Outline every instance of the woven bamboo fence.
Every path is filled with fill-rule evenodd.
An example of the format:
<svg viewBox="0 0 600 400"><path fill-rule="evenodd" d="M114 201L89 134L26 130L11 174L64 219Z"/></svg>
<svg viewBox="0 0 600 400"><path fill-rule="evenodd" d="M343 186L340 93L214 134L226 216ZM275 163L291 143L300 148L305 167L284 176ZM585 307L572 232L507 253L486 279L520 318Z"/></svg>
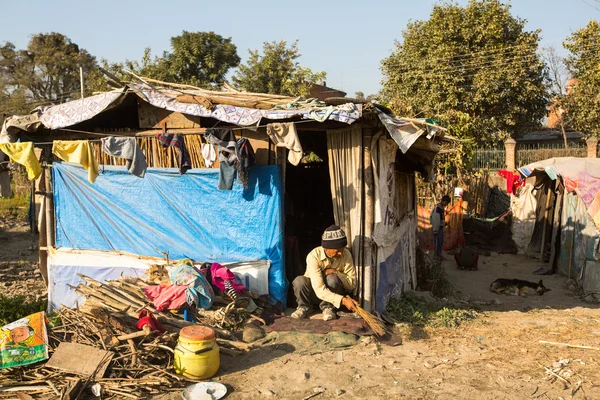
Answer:
<svg viewBox="0 0 600 400"><path fill-rule="evenodd" d="M148 167L155 168L178 168L179 164L179 159L178 150L172 147L163 147L161 143L154 137L137 138L138 144L146 157ZM207 168L201 153L201 146L204 142L201 135L183 135L184 141L191 160L192 168ZM125 165L126 160L108 155L102 151L100 142L92 142L96 159L100 165L111 165L120 166ZM218 167L218 159L216 163L213 167Z"/></svg>

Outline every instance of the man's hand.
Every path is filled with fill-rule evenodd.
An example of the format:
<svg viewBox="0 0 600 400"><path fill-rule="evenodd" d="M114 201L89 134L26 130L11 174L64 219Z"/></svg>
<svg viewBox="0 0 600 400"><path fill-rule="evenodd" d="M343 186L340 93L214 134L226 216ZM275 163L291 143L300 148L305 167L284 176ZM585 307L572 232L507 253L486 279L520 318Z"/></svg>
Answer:
<svg viewBox="0 0 600 400"><path fill-rule="evenodd" d="M324 271L325 276L330 275L328 274L333 274L337 272L336 270L332 268L329 268Z"/></svg>
<svg viewBox="0 0 600 400"><path fill-rule="evenodd" d="M356 306L360 305L358 303L358 302L351 298L346 296L347 297L343 297L341 304L346 307L349 311L354 312L356 311Z"/></svg>

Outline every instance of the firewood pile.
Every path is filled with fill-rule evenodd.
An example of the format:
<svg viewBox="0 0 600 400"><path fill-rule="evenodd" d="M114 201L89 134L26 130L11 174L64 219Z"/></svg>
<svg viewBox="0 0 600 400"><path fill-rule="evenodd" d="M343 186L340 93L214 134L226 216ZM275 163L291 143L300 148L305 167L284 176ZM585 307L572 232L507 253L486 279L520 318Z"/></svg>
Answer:
<svg viewBox="0 0 600 400"><path fill-rule="evenodd" d="M170 391L180 391L189 384L190 379L177 375L174 370L174 350L180 329L193 323L184 321L180 315L167 312L158 312L144 295L143 287L148 284L136 278L124 278L102 283L86 276L81 276L87 284L81 284L73 288L77 293L86 296L86 302L76 310L63 306L52 318L48 331L50 359L62 343L74 343L87 346L95 351L102 350L108 355L92 374L82 374L77 368L82 362L83 354L73 354L73 361L65 369L49 366L50 362L40 363L29 366L0 370L0 398L53 399L65 399L88 398L94 396L106 399L145 398ZM199 312L199 323L209 323L216 333L221 354L236 356L253 349L253 345L242 342L228 330L219 327L236 308L230 306L226 313L221 310ZM154 331L147 325L142 331L136 328L139 312L144 309L151 311L165 329L165 333Z"/></svg>

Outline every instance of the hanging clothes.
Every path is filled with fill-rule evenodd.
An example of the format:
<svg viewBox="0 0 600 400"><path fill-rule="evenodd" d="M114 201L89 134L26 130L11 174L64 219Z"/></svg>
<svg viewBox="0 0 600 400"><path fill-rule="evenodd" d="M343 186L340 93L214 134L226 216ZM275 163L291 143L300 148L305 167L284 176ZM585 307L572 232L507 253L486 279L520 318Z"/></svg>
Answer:
<svg viewBox="0 0 600 400"><path fill-rule="evenodd" d="M42 170L33 150L33 142L18 142L16 143L0 143L0 150L10 158L11 162L23 165L26 169L29 180L34 180L38 178Z"/></svg>
<svg viewBox="0 0 600 400"><path fill-rule="evenodd" d="M209 128L205 134L205 138L208 143L217 146L219 150L220 171L218 189L223 190L232 190L235 173L235 164L237 160L238 149L237 148L237 141L235 135L231 129L217 128Z"/></svg>
<svg viewBox="0 0 600 400"><path fill-rule="evenodd" d="M111 137L101 138L101 145L102 151L111 156L126 159L126 167L130 173L141 178L144 177L147 167L147 163L146 158L141 149L138 145L136 139L132 137Z"/></svg>
<svg viewBox="0 0 600 400"><path fill-rule="evenodd" d="M204 161L207 168L212 168L216 160L216 152L215 148L212 144L204 143L201 146L201 150Z"/></svg>
<svg viewBox="0 0 600 400"><path fill-rule="evenodd" d="M525 184L525 180L520 178L522 177L519 173L506 170L499 170L498 175L505 178L507 182L506 190L510 194L516 194L517 189Z"/></svg>
<svg viewBox="0 0 600 400"><path fill-rule="evenodd" d="M278 147L284 147L289 150L288 161L293 165L297 166L303 156L303 152L301 144L297 134L296 128L294 123L273 123L267 125L267 134L275 145Z"/></svg>
<svg viewBox="0 0 600 400"><path fill-rule="evenodd" d="M255 164L255 154L250 142L247 138L241 138L237 140L237 159L235 165L239 182L243 185L246 190L248 187L248 176L249 168Z"/></svg>
<svg viewBox="0 0 600 400"><path fill-rule="evenodd" d="M61 159L67 162L77 163L83 166L88 172L88 180L90 183L94 183L98 175L99 167L94 155L93 151L88 140L65 141L55 140L53 143L52 153Z"/></svg>
<svg viewBox="0 0 600 400"><path fill-rule="evenodd" d="M185 173L192 168L191 159L186 147L184 140L183 135L179 134L173 134L161 133L156 136L156 139L165 147L174 147L178 151L179 159L179 163L178 167L181 174Z"/></svg>

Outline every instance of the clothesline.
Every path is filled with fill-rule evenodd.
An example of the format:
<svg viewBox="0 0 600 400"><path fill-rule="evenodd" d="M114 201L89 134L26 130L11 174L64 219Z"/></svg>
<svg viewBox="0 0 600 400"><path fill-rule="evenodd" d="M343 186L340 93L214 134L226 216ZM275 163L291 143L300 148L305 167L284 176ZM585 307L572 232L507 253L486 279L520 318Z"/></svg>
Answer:
<svg viewBox="0 0 600 400"><path fill-rule="evenodd" d="M63 128L57 130L60 130L77 133L81 133L85 134L106 136L133 137L145 137L143 136L130 135L126 135L111 133L105 133L93 132ZM269 124L262 125L239 127L233 127L221 126L220 129L230 129L233 131L249 130L253 130L259 128L266 128ZM185 135L195 135L202 134L205 132L187 132L183 131L178 134ZM295 124L307 123L311 122L315 122L315 120L303 120L301 121L292 122ZM212 128L197 128L202 129L205 131ZM148 133L148 137L154 135L154 133ZM172 129L170 130L177 131L177 129ZM160 133L162 132L157 131L156 134Z"/></svg>

